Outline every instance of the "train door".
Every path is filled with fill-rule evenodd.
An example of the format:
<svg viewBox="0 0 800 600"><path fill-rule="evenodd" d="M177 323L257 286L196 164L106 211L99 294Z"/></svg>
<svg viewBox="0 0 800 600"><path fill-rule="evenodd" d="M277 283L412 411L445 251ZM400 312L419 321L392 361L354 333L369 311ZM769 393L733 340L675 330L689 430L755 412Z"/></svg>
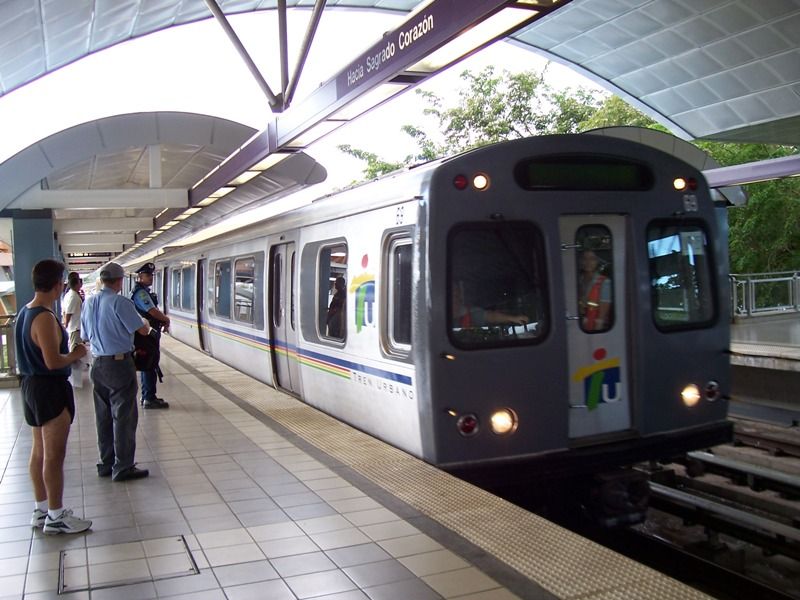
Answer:
<svg viewBox="0 0 800 600"><path fill-rule="evenodd" d="M296 255L294 242L276 245L272 248L270 264L270 308L269 312L271 347L273 360L275 385L297 395L300 391L299 367L296 359L298 336L297 332L296 269Z"/></svg>
<svg viewBox="0 0 800 600"><path fill-rule="evenodd" d="M562 246L562 261L566 302L569 402L569 438L579 444L581 438L627 430L632 426L631 403L628 393L626 298L633 292L626 273L626 217L618 215L572 215L561 217L559 223Z"/></svg>
<svg viewBox="0 0 800 600"><path fill-rule="evenodd" d="M197 325L199 346L202 351L207 352L204 336L204 314L206 297L205 296L206 272L206 259L199 259L197 263L196 296L197 300L196 305L196 319Z"/></svg>

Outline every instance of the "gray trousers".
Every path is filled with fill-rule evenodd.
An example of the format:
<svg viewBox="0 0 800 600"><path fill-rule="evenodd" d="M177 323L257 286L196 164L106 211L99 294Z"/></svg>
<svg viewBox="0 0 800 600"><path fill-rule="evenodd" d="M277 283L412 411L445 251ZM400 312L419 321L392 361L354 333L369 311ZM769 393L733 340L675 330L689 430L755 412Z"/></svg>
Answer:
<svg viewBox="0 0 800 600"><path fill-rule="evenodd" d="M128 354L123 360L116 360L112 357L95 357L91 371L98 443L100 461L97 466L100 473L111 471L113 476L133 467L136 447L136 431L138 423L137 382L135 366L132 356Z"/></svg>

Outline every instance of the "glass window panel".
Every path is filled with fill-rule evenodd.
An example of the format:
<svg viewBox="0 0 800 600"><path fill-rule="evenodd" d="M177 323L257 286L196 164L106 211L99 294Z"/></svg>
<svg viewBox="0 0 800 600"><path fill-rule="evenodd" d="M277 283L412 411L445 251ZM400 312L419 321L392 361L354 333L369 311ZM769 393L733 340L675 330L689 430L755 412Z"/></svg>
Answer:
<svg viewBox="0 0 800 600"><path fill-rule="evenodd" d="M180 308L181 288L181 272L177 269L173 269L171 272L172 292L171 297L171 302L172 306L176 308Z"/></svg>
<svg viewBox="0 0 800 600"><path fill-rule="evenodd" d="M192 310L194 307L194 266L189 266L182 269L181 305L184 310Z"/></svg>
<svg viewBox="0 0 800 600"><path fill-rule="evenodd" d="M410 348L411 340L411 328L412 276L412 246L409 240L399 241L393 245L391 251L389 276L391 284L389 300L390 325L389 323L390 338L392 345Z"/></svg>
<svg viewBox="0 0 800 600"><path fill-rule="evenodd" d="M235 311L234 315L236 320L242 321L248 323L254 323L254 317L255 267L255 259L251 257L236 259L234 267L235 272L234 293Z"/></svg>
<svg viewBox="0 0 800 600"><path fill-rule="evenodd" d="M712 321L715 316L715 294L707 235L700 225L661 223L649 226L647 235L653 315L656 325L661 329L672 329L703 325Z"/></svg>
<svg viewBox="0 0 800 600"><path fill-rule="evenodd" d="M322 292L318 309L318 319L320 331L324 337L341 341L346 338L347 320L346 310L347 268L347 247L344 243L321 248L318 269L318 280L319 288Z"/></svg>
<svg viewBox="0 0 800 600"><path fill-rule="evenodd" d="M579 228L576 233L575 240L576 245L577 301L581 329L588 333L600 333L610 330L614 322L613 252L613 243L611 231L603 225L587 225Z"/></svg>
<svg viewBox="0 0 800 600"><path fill-rule="evenodd" d="M508 223L466 225L453 231L448 241L449 274L448 305L449 330L451 341L459 347L471 349L534 343L545 335L549 326L546 304L546 279L544 271L544 257L541 234L531 223Z"/></svg>
<svg viewBox="0 0 800 600"><path fill-rule="evenodd" d="M215 265L214 307L216 315L228 318L231 318L231 265L230 261L218 261Z"/></svg>

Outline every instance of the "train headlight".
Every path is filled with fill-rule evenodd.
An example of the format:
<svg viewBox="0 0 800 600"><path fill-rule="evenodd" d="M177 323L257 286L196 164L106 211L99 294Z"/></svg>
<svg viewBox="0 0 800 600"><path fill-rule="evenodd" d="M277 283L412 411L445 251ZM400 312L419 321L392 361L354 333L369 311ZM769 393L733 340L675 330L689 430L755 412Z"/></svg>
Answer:
<svg viewBox="0 0 800 600"><path fill-rule="evenodd" d="M680 177L676 177L673 181L673 186L675 190L680 191L684 190L688 187L688 183L685 178Z"/></svg>
<svg viewBox="0 0 800 600"><path fill-rule="evenodd" d="M681 393L681 397L684 403L687 407L691 407L696 405L699 401L701 397L700 391L697 385L693 384L690 384L685 387Z"/></svg>
<svg viewBox="0 0 800 600"><path fill-rule="evenodd" d="M463 436L468 437L475 435L479 429L479 422L477 416L471 413L469 414L465 414L459 417L456 424L459 431Z"/></svg>
<svg viewBox="0 0 800 600"><path fill-rule="evenodd" d="M490 182L488 176L482 174L478 174L473 177L473 185L476 190L482 191L488 188Z"/></svg>
<svg viewBox="0 0 800 600"><path fill-rule="evenodd" d="M517 418L515 413L510 409L504 408L496 411L491 415L490 422L492 431L496 434L501 435L512 433L517 429Z"/></svg>

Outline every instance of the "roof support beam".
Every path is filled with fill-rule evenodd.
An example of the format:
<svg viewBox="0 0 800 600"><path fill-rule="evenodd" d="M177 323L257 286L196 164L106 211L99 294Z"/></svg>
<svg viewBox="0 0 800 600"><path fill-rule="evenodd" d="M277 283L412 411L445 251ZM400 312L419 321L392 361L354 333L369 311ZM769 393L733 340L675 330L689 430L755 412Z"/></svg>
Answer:
<svg viewBox="0 0 800 600"><path fill-rule="evenodd" d="M135 243L135 237L134 233L100 233L86 234L60 233L58 239L62 245L85 245L111 243L116 244L124 244L129 245ZM58 224L58 219L55 224Z"/></svg>
<svg viewBox="0 0 800 600"><path fill-rule="evenodd" d="M190 191L190 206L196 204L227 185L237 176L274 152L283 151L293 152L303 148L351 120L479 50L555 10L569 1L532 3L522 0L434 0L412 15L394 31L389 32L291 111L279 116L247 144L223 161L222 165Z"/></svg>
<svg viewBox="0 0 800 600"><path fill-rule="evenodd" d="M296 88L307 58L308 54L322 15L323 10L326 4L326 0L316 0L312 15L309 21L304 39L302 43L297 62L293 73L287 87L284 90L284 101L286 106L290 105L293 99Z"/></svg>
<svg viewBox="0 0 800 600"><path fill-rule="evenodd" d="M246 65L266 96L273 111L278 112L283 111L283 100L277 97L272 91L253 60L237 35L231 26L224 13L220 8L215 0L204 0L212 14L220 25Z"/></svg>
<svg viewBox="0 0 800 600"><path fill-rule="evenodd" d="M66 190L44 190L37 185L29 189L18 197L9 208L23 206L27 209L49 208L56 209L68 209L77 207L102 209L117 208L188 208L188 195L185 189L154 188L150 189Z"/></svg>
<svg viewBox="0 0 800 600"><path fill-rule="evenodd" d="M715 188L733 185L739 185L788 177L800 176L800 155L789 156L706 170L703 173L710 187Z"/></svg>
<svg viewBox="0 0 800 600"><path fill-rule="evenodd" d="M100 244L65 244L61 243L61 249L63 253L85 253L108 252L115 254L121 253L124 250L123 243L115 244L106 243Z"/></svg>
<svg viewBox="0 0 800 600"><path fill-rule="evenodd" d="M127 217L125 218L106 218L66 219L59 219L54 222L59 235L68 234L94 234L98 232L107 232L134 233L141 230L145 230L149 231L153 229L153 219L150 217Z"/></svg>

